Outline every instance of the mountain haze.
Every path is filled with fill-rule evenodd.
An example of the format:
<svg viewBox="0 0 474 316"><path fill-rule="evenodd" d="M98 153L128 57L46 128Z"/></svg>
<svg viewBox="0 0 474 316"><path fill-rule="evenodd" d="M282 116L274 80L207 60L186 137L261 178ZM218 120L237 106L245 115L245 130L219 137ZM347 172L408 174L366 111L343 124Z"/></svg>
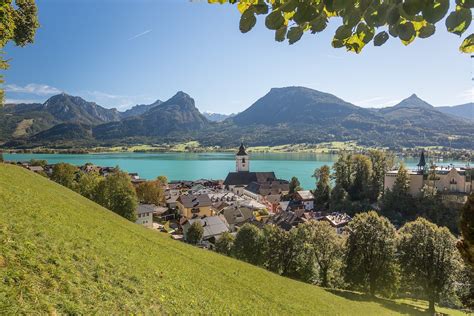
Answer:
<svg viewBox="0 0 474 316"><path fill-rule="evenodd" d="M448 114L474 121L474 103L470 103L454 106L450 106L436 107L436 109L446 114Z"/></svg>

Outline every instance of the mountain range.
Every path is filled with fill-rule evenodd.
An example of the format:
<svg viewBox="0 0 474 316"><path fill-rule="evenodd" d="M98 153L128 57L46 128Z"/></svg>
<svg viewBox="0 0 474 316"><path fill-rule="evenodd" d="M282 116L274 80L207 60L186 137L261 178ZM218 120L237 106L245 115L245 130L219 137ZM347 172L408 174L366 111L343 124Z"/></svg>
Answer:
<svg viewBox="0 0 474 316"><path fill-rule="evenodd" d="M151 104L138 105L124 112L105 108L76 96L61 94L52 97L42 104L9 104L0 110L0 140L6 147L59 146L82 146L174 142L186 140L197 140L206 145L233 146L242 140L252 145L278 145L292 143L314 143L332 141L357 140L361 145L374 146L403 147L437 145L467 148L474 148L474 112L472 103L453 107L434 107L414 94L392 107L373 109L359 107L330 94L303 87L274 88L241 113L227 117L200 113L195 104L194 99L184 92L179 92L165 102L158 100Z"/></svg>

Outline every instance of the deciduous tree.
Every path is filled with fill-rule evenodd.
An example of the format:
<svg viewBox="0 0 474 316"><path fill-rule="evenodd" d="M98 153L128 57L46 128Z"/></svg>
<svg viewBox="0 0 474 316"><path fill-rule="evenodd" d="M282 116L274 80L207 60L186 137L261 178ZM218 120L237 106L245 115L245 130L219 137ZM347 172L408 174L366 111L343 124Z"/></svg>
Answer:
<svg viewBox="0 0 474 316"><path fill-rule="evenodd" d="M262 253L263 252L264 240L262 232L255 225L249 224L244 224L237 233L234 243L232 251L233 255L237 258L244 261L257 265L261 264L263 260Z"/></svg>
<svg viewBox="0 0 474 316"><path fill-rule="evenodd" d="M379 216L375 211L357 214L349 224L349 234L347 242L345 261L345 280L354 288L369 292L372 296L377 293L390 294L397 288L399 275L396 259L396 249L397 241L396 231L394 227L387 218Z"/></svg>
<svg viewBox="0 0 474 316"><path fill-rule="evenodd" d="M324 287L328 287L330 284L331 275L333 275L337 272L336 269L341 266L340 259L343 254L343 239L338 235L333 227L326 221L317 221L306 224L311 231L311 237L310 241L314 255L315 261L319 269L319 283Z"/></svg>
<svg viewBox="0 0 474 316"><path fill-rule="evenodd" d="M52 172L51 179L56 182L62 185L71 189L75 189L76 185L76 179L78 171L79 171L78 168L70 164L66 163L59 163L55 165L54 166Z"/></svg>
<svg viewBox="0 0 474 316"><path fill-rule="evenodd" d="M240 23L240 31L244 33L249 32L256 24L258 15L265 15L265 26L275 32L275 40L281 42L287 40L290 45L300 40L305 32L318 33L325 30L331 19L337 19L340 25L336 30L331 45L336 48L344 47L349 51L359 53L365 45L371 42L376 46L382 45L391 37L398 37L404 45L408 45L417 38L427 38L435 33L435 25L447 15L445 22L447 31L459 36L463 34L468 28L472 19L471 9L474 5L471 0L456 0L456 7L448 14L450 4L449 0L436 0L432 1L414 0L405 0L401 2L384 0L370 1L329 1L295 0L208 0L209 3L227 3L236 4L241 14ZM468 53L474 52L474 33L465 38L459 49L463 52Z"/></svg>
<svg viewBox="0 0 474 316"><path fill-rule="evenodd" d="M186 239L189 243L194 244L195 244L199 243L202 239L204 231L203 227L200 221L196 219L191 225L188 230L186 235Z"/></svg>
<svg viewBox="0 0 474 316"><path fill-rule="evenodd" d="M216 251L219 253L229 256L231 255L232 251L233 244L235 239L233 235L228 232L224 232L216 242L215 247L216 245Z"/></svg>
<svg viewBox="0 0 474 316"><path fill-rule="evenodd" d="M369 181L372 175L372 167L370 159L364 155L359 154L352 157L351 165L351 184L348 192L352 200L361 201L369 198Z"/></svg>
<svg viewBox="0 0 474 316"><path fill-rule="evenodd" d="M371 162L372 170L371 176L369 181L370 185L370 189L369 198L371 202L377 201L383 192L384 188L384 178L387 171L393 167L394 159L393 155L383 151L379 150L370 150L368 155Z"/></svg>
<svg viewBox="0 0 474 316"><path fill-rule="evenodd" d="M125 173L119 170L117 170L105 177L105 179L98 184L96 195L96 202L108 209L131 221L135 221L137 216L136 211L138 202L137 201L137 196L135 190L127 173Z"/></svg>
<svg viewBox="0 0 474 316"><path fill-rule="evenodd" d="M466 264L470 266L474 272L474 193L471 193L467 201L463 207L461 211L461 216L460 227L462 235L462 239L458 241L457 246Z"/></svg>
<svg viewBox="0 0 474 316"><path fill-rule="evenodd" d="M413 283L422 287L429 302L429 312L435 313L435 303L439 301L441 294L447 291L455 282L457 271L461 268L459 254L456 250L455 244L456 240L446 227L441 228L423 218L420 218L415 221L405 224L400 230L399 256L405 282L411 284Z"/></svg>
<svg viewBox="0 0 474 316"><path fill-rule="evenodd" d="M87 173L80 173L77 183L76 189L78 193L87 198L95 201L97 198L97 189L100 183L104 179L96 172L91 172Z"/></svg>
<svg viewBox="0 0 474 316"><path fill-rule="evenodd" d="M14 45L22 47L33 42L37 28L40 26L37 17L37 8L34 0L15 0L14 2L11 0L4 0L0 2L0 69L4 70L8 68L8 61L3 58L3 49L7 43L12 42ZM3 104L4 96L4 90L0 88L0 105ZM3 75L0 75L0 84L3 84Z"/></svg>
<svg viewBox="0 0 474 316"><path fill-rule="evenodd" d="M301 188L300 183L297 177L292 177L289 184L289 193L290 195L302 189Z"/></svg>
<svg viewBox="0 0 474 316"><path fill-rule="evenodd" d="M321 208L321 210L327 210L329 207L331 189L330 178L330 166L325 165L319 168L314 171L313 177L316 178L317 183L316 184L316 188L314 192L315 202L317 208Z"/></svg>
<svg viewBox="0 0 474 316"><path fill-rule="evenodd" d="M159 205L164 202L165 197L163 188L161 182L157 180L153 181L147 181L139 184L136 190L139 201L143 203Z"/></svg>

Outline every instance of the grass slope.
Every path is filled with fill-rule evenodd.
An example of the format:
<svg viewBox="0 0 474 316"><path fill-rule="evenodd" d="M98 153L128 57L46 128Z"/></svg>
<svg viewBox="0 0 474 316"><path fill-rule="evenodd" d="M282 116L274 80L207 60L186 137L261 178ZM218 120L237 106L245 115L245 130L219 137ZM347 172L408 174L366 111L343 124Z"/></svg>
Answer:
<svg viewBox="0 0 474 316"><path fill-rule="evenodd" d="M279 314L366 315L411 314L419 312L414 307L386 300L371 301L354 293L342 292L334 294L317 287L284 278L236 260L171 240L166 236L131 223L73 192L29 171L13 166L0 164L0 314L135 314ZM444 312L455 312L440 309Z"/></svg>

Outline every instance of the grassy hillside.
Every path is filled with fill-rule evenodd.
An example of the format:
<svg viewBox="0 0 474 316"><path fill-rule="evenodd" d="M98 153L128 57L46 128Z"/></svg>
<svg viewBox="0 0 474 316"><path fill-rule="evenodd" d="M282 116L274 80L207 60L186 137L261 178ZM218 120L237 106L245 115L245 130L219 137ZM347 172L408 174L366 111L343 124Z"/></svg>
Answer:
<svg viewBox="0 0 474 316"><path fill-rule="evenodd" d="M89 314L184 314L285 314L364 315L411 314L419 312L414 305L383 300L370 301L359 295L347 292L331 293L320 288L281 277L247 264L175 241L166 236L131 223L79 195L48 180L18 167L0 164L0 314L62 314L66 313ZM447 314L455 311L439 309Z"/></svg>

